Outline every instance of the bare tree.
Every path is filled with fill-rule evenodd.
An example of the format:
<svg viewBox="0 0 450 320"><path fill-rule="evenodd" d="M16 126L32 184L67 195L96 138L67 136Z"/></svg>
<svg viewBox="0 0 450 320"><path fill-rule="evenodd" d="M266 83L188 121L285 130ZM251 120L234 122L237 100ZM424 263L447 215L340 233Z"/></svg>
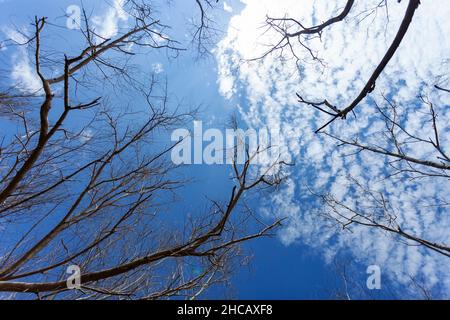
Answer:
<svg viewBox="0 0 450 320"><path fill-rule="evenodd" d="M269 17L265 20L268 28L274 30L280 35L279 40L275 41L263 55L251 60L261 59L270 54L274 54L279 53L279 57L283 58L286 52L295 58L298 64L302 61L296 51L293 45L294 41L299 44L301 48L307 51L314 61L322 62L317 53L312 50L308 45L308 41L316 38L320 38L323 32L337 23L341 22L348 16L355 4L355 0L348 0L341 12L337 15L326 20L322 23L314 26L306 26L300 21L292 17L273 18ZM306 105L314 108L326 115L331 116L331 119L317 129L316 132L320 132L337 119L345 119L349 113L354 113L354 109L375 89L376 82L396 52L409 28L415 14L420 4L420 0L409 0L407 8L401 24L394 39L385 54L360 92L346 107L340 107L331 102L326 99L315 101L310 101L302 98L302 95L298 94L299 102ZM382 0L374 10L387 5L387 1ZM370 14L366 12L366 16Z"/></svg>
<svg viewBox="0 0 450 320"><path fill-rule="evenodd" d="M130 1L130 14L136 23L133 27L111 39L103 37L90 27L88 18L84 12L84 25L81 31L87 45L77 54L48 54L43 40L51 27L46 18L35 18L34 33L24 44L33 49L34 66L43 90L27 99L7 93L0 95L1 114L15 132L4 132L0 148L0 230L2 242L0 253L0 293L35 294L38 299L69 298L85 299L89 298L160 299L175 296L196 299L211 285L226 282L235 262L242 254L240 248L242 242L271 234L281 221L265 224L255 218L241 203L248 192L261 186L275 186L281 182L280 175L255 173L250 164L256 155L249 154L244 165L233 165L233 187L226 202L212 201L207 208L190 216L167 218L177 190L189 182L177 177L177 167L170 162L169 154L176 144L158 141L164 132L191 119L193 112L179 112L177 107L173 108L166 84L153 77L145 85L134 77L127 59L135 54L128 49L132 45L140 49L167 50L176 54L183 48L164 34L165 27L154 17L150 6L142 6ZM100 90L93 84L99 75L117 91L117 95L131 103L142 103L146 110L135 110L103 92L101 96L89 98L87 102L78 101L80 97L90 97ZM81 268L81 287L75 290L68 289L66 269L71 264ZM50 70L58 70L58 65L63 67L59 74L47 76ZM127 94L133 89L140 94L140 100ZM42 99L38 105L32 103Z"/></svg>
<svg viewBox="0 0 450 320"><path fill-rule="evenodd" d="M377 145L370 145L361 143L357 138L350 140L328 133L323 134L338 141L340 146L347 146L355 149L357 153L362 152L370 152L390 158L389 164L392 168L392 176L400 175L406 173L412 179L416 179L422 177L434 177L449 178L450 159L440 142L441 140L438 119L434 104L428 98L421 95L419 98L421 104L425 105L428 109L428 117L423 116L422 127L424 128L424 134L431 132L433 136L420 136L404 125L398 110L398 104L383 96L388 107L382 108L375 103L376 109L385 123L385 130L376 135L385 138ZM434 152L429 153L429 159L421 159L414 155L409 155L411 145L415 148L424 149L429 146ZM382 142L389 147L382 147L381 142ZM425 129L428 125L428 130Z"/></svg>
<svg viewBox="0 0 450 320"><path fill-rule="evenodd" d="M338 300L384 300L401 299L405 297L405 293L400 291L396 287L391 285L389 282L383 281L382 289L373 291L367 288L367 269L363 266L355 264L350 257L334 257L332 265L333 278L325 291L330 291L330 298ZM421 280L416 277L406 275L410 297L415 299L430 300L434 298L430 290Z"/></svg>
<svg viewBox="0 0 450 320"><path fill-rule="evenodd" d="M343 230L349 229L354 225L375 228L393 235L398 236L398 239L407 245L418 246L422 246L445 256L450 257L450 247L446 244L433 242L416 235L399 224L397 218L399 215L396 209L391 205L382 192L377 192L366 187L353 177L349 176L352 185L355 189L353 200L354 204L350 204L345 201L338 199L332 194L328 193L324 194L318 194L313 191L310 191L321 199L324 207L321 213L326 219L331 219L341 225Z"/></svg>
<svg viewBox="0 0 450 320"><path fill-rule="evenodd" d="M210 49L213 45L219 33L219 29L214 21L210 16L209 11L213 11L216 7L220 0L195 0L200 12L200 17L197 23L194 23L193 42L197 48L197 51L201 57L210 52Z"/></svg>
<svg viewBox="0 0 450 320"><path fill-rule="evenodd" d="M385 130L374 134L377 138L377 144L370 144L359 142L358 137L351 139L328 133L323 134L337 141L338 147L345 148L351 151L346 156L367 152L379 157L379 161L388 160L388 173L384 179L397 179L398 183L404 183L409 180L413 181L417 179L431 179L438 184L440 179L449 180L450 159L441 143L441 132L435 105L427 96L419 95L419 102L428 108L428 114L423 115L420 120L422 130L418 133L407 127L403 117L409 113L399 112L400 106L396 102L384 97L385 107L374 104L385 124ZM397 218L399 215L396 209L392 207L383 192L375 191L365 186L363 182L349 176L349 184L355 188L354 199L357 204L350 204L338 199L331 194L319 194L312 192L320 197L325 207L323 214L341 224L344 229L352 225L358 225L376 228L405 239L407 244L420 245L446 256L450 257L450 248L447 244L430 241L407 230L400 225ZM430 205L436 208L445 208L448 204L446 199L434 199ZM430 158L420 158L414 154L414 150L430 150L425 154Z"/></svg>
<svg viewBox="0 0 450 320"><path fill-rule="evenodd" d="M190 0L196 10L193 15L189 19L189 24L191 35L191 44L194 46L199 57L209 54L211 47L215 44L216 37L219 33L219 29L217 24L212 16L218 8L219 0ZM148 13L154 11L154 7L146 0L127 0L126 2L136 7L139 11ZM174 0L166 0L170 6Z"/></svg>
<svg viewBox="0 0 450 320"><path fill-rule="evenodd" d="M420 119L423 130L419 133L405 126L404 118L408 111L400 114L398 105L403 102L395 102L383 96L386 107L373 103L373 115L382 119L385 124L385 131L377 133L378 143L374 144L362 142L360 134L347 138L345 130L335 133L323 131L337 119L345 119L350 112L356 116L355 110L375 88L378 79L397 51L409 29L420 4L420 0L409 0L403 18L392 42L357 96L345 106L341 107L327 99L307 100L303 96L311 96L307 93L297 93L298 102L316 110L331 118L324 124L319 125L316 131L336 141L339 146L350 152L345 156L352 156L370 151L381 162L388 161L387 178L398 179L400 184L409 180L430 178L437 179L448 179L450 166L448 152L441 143L442 140L440 126L444 127L441 132L445 133L445 123L438 122L438 110L428 97L421 95L418 102L426 108L428 113ZM351 201L345 201L332 194L309 190L322 201L323 209L320 213L341 225L344 230L354 225L376 228L392 234L409 245L423 246L446 256L450 255L450 248L447 244L430 241L401 227L396 209L392 207L384 194L373 190L362 181L358 181L354 177L348 176L348 183L354 190ZM355 13L355 1L348 0L335 16L325 18L318 25L308 26L291 15L280 17L267 17L265 23L267 29L273 31L278 37L261 56L251 60L258 60L274 54L280 60L294 59L299 66L308 58L326 67L318 52L314 51L309 44L315 39L320 39L324 33L338 23L345 23L351 12L360 22L384 7L389 20L388 1L381 1L373 8L359 13ZM432 149L427 154L429 158L421 158L414 149ZM439 208L447 206L447 202L444 200L431 204ZM435 85L436 90L447 92L446 87Z"/></svg>

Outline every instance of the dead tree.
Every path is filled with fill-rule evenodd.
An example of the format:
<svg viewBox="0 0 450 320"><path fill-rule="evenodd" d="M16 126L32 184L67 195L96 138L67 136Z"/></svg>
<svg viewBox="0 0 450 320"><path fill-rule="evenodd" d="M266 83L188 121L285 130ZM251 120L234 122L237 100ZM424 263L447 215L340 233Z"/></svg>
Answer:
<svg viewBox="0 0 450 320"><path fill-rule="evenodd" d="M402 242L407 245L416 246L421 246L448 257L450 257L450 248L447 244L434 242L417 235L413 232L402 227L397 220L398 212L391 205L382 192L378 192L366 187L353 177L349 176L352 185L355 189L353 199L356 204L350 204L345 201L338 199L331 193L320 194L310 191L322 200L323 208L320 213L323 217L339 224L343 230L350 229L355 225L377 229L397 237Z"/></svg>
<svg viewBox="0 0 450 320"><path fill-rule="evenodd" d="M358 138L350 139L328 133L322 133L337 141L339 146L343 147L346 146L354 150L353 154L363 152L370 152L390 159L389 164L392 170L391 176L395 176L406 174L408 178L413 179L424 177L449 178L450 158L447 152L441 144L441 133L438 126L445 128L445 123L439 123L435 105L431 102L429 98L422 95L419 98L419 103L428 109L428 115L423 115L423 127L429 129L426 134L431 131L431 136L426 135L420 136L420 133L414 132L403 123L399 110L399 105L395 102L383 96L386 107L381 107L375 102L375 106L381 119L385 122L385 130L376 135L384 138L377 144L369 144L361 142ZM410 146L417 148L423 149L429 146L434 152L430 154L428 159L417 158L417 156L408 154ZM382 141L385 146L381 146Z"/></svg>
<svg viewBox="0 0 450 320"><path fill-rule="evenodd" d="M367 279L367 268L356 267L349 257L335 257L332 264L332 269L334 274L328 288L323 290L330 291L330 298L337 300L383 300L402 299L405 295L404 289L399 290L395 285L393 287L390 283L383 282L382 289L374 291L368 290L366 281ZM433 296L430 289L421 280L414 276L406 275L408 279L408 290L410 295L416 299L427 300L433 300Z"/></svg>
<svg viewBox="0 0 450 320"><path fill-rule="evenodd" d="M195 0L198 8L200 12L200 17L193 27L193 43L196 47L199 56L204 56L210 52L210 48L213 46L219 32L220 31L214 21L210 16L209 12L214 10L219 2L219 0Z"/></svg>
<svg viewBox="0 0 450 320"><path fill-rule="evenodd" d="M385 179L398 179L399 183L421 179L433 179L434 183L444 182L449 179L450 159L445 149L441 144L442 137L439 128L446 123L439 123L436 107L429 98L422 95L418 97L421 104L428 108L428 114L424 114L421 119L421 132L416 132L407 127L401 115L408 114L398 111L402 106L384 96L385 107L381 107L375 103L376 108L385 125L384 131L375 133L377 144L364 143L358 138L351 139L342 137L344 134L339 135L327 133L322 133L338 142L338 147L351 151L344 151L344 156L353 156L360 153L370 153L375 156L381 161L387 159L389 167ZM322 194L312 193L320 197L324 206L323 214L341 224L344 229L353 225L376 228L397 236L401 239L405 239L407 244L419 245L444 255L450 257L450 248L448 244L433 242L416 235L402 227L397 220L398 214L382 192L372 190L353 177L349 177L349 184L357 190L353 193L355 198L361 200L358 205L350 205L331 194ZM420 158L410 153L415 149L424 149L429 147L428 158ZM445 199L441 201L435 200L432 206L437 207L448 207L448 203ZM366 200L370 204L363 205Z"/></svg>
<svg viewBox="0 0 450 320"><path fill-rule="evenodd" d="M249 155L244 165L233 165L234 184L226 202L213 201L207 209L201 209L190 217L185 214L168 219L166 215L174 212L167 203L173 203L177 189L189 183L178 178L169 156L174 144L161 144L158 140L162 133L192 118L192 112L182 113L171 107L167 87L153 76L147 84L139 83L117 57L134 56L128 48L132 44L142 49L169 50L176 53L181 49L177 42L166 37L162 31L166 27L153 17L149 7L133 7L138 9L130 12L136 22L133 28L111 39L103 39L90 26L85 14L83 33L87 46L74 56L67 53L50 57L43 54L45 45L43 35L51 30L46 18L35 18L34 33L26 43L33 48L35 70L42 84L42 92L28 101L6 94L1 96L2 117L16 130L3 133L0 151L0 229L2 242L0 254L0 293L36 294L38 299L73 298L162 299L175 296L195 299L211 285L226 282L235 262L241 256L240 243L268 235L280 224L279 220L266 225L252 218L252 213L240 208L244 195L261 186L275 186L281 182L280 176L271 174L256 174L251 167L253 156ZM83 102L78 97L92 96L96 88L91 83L99 73L111 85L119 78L126 80L121 93L146 107L138 111L128 108L105 94ZM66 268L76 264L81 270L81 287L71 291L67 286ZM49 61L58 64L55 56L61 58L62 73L47 77ZM138 101L128 94L133 88L142 98Z"/></svg>
<svg viewBox="0 0 450 320"><path fill-rule="evenodd" d="M268 55L279 53L281 58L286 51L296 59L298 64L301 60L294 47L293 42L298 43L300 47L308 52L312 59L321 62L321 60L318 56L308 45L308 41L316 38L320 38L323 33L334 24L342 22L349 14L354 6L355 0L348 0L341 12L337 15L326 20L322 23L314 26L306 26L301 22L292 17L275 18L267 17L266 24L269 29L274 30L280 35L279 39L263 55L251 60L261 59ZM409 0L407 8L401 24L394 39L385 54L360 92L347 106L340 107L325 99L315 101L311 101L303 98L303 94L297 94L300 103L314 108L331 117L327 122L319 127L315 132L320 132L337 119L345 119L349 113L353 113L356 108L375 88L376 82L396 52L409 28L415 14L420 4L420 0ZM381 1L377 7L387 6L386 1Z"/></svg>
<svg viewBox="0 0 450 320"><path fill-rule="evenodd" d="M384 138L377 144L371 144L361 141L361 135L357 133L356 138L345 137L345 132L333 133L324 132L324 135L335 140L339 146L350 150L350 155L366 152L379 156L381 162L387 157L389 165L389 175L385 178L412 179L426 178L449 179L450 159L441 143L438 117L436 108L428 98L421 96L419 101L428 109L428 117L424 122L433 134L424 136L405 127L404 122L398 120L400 116L395 103L384 97L387 108L381 107L375 103L373 115L381 117L385 123L386 130L378 135ZM394 209L390 207L384 195L367 188L364 183L349 176L349 184L356 189L353 200L360 199L358 206L348 204L332 194L312 192L322 200L323 214L337 222L345 229L358 225L377 228L398 236L409 244L420 245L449 257L450 251L448 244L434 243L403 229L399 223ZM263 54L251 60L262 59L269 55L276 55L279 59L292 58L299 64L305 60L300 56L299 51L305 52L313 61L323 63L318 54L308 44L314 39L321 38L324 33L338 23L343 23L355 7L355 1L348 0L335 16L323 19L322 23L312 26L307 26L292 15L278 18L267 17L265 22L267 29L273 31L278 37ZM297 93L298 102L319 111L330 118L325 124L319 124L316 133L321 132L337 119L345 119L349 113L354 113L363 100L374 90L378 79L400 46L412 22L420 4L420 0L409 0L402 20L394 38L384 55L356 97L345 106L338 106L327 99L305 99L304 94ZM428 159L423 159L415 155L411 150L411 146L418 148L431 147L432 151ZM363 20L381 7L387 8L387 1L380 1L375 8L366 12L353 14ZM434 86L438 90L447 92L446 87ZM370 205L364 206L364 200L370 201Z"/></svg>

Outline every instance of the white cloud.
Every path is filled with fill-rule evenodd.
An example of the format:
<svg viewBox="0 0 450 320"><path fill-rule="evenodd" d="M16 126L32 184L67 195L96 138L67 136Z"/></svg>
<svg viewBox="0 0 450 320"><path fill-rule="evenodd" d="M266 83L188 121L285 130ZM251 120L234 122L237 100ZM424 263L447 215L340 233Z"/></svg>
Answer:
<svg viewBox="0 0 450 320"><path fill-rule="evenodd" d="M164 68L162 64L160 63L156 63L152 64L152 69L154 73L159 74L163 72L164 72Z"/></svg>
<svg viewBox="0 0 450 320"><path fill-rule="evenodd" d="M223 7L226 12L232 13L233 11L233 9L228 3L224 1L223 3Z"/></svg>
<svg viewBox="0 0 450 320"><path fill-rule="evenodd" d="M2 32L6 35L7 39L11 40L15 43L18 44L22 44L26 43L28 39L27 38L26 36L27 30L25 29L21 31L16 30L6 27L4 28L2 28Z"/></svg>
<svg viewBox="0 0 450 320"><path fill-rule="evenodd" d="M129 17L123 8L126 0L113 0L113 2L106 11L103 15L97 15L91 18L96 34L100 37L95 41L100 42L104 39L110 39L118 34L119 26L120 22L126 22Z"/></svg>
<svg viewBox="0 0 450 320"><path fill-rule="evenodd" d="M16 87L23 92L30 94L43 94L42 84L34 68L31 64L28 56L26 50L19 50L19 54L13 59L16 60L11 72L11 78Z"/></svg>
<svg viewBox="0 0 450 320"><path fill-rule="evenodd" d="M89 142L93 137L94 136L94 132L90 129L86 129L80 134L79 138L80 142L85 143Z"/></svg>
<svg viewBox="0 0 450 320"><path fill-rule="evenodd" d="M290 153L297 166L292 171L284 193L275 195L263 210L266 214L288 215L291 221L280 234L282 241L287 244L300 240L323 251L324 256L331 259L339 250L349 250L360 259L377 262L401 281L408 281L406 274L425 277L428 286L441 285L439 294L447 297L450 291L447 261L420 248L401 245L390 236L372 229L354 228L352 233L336 232L336 228L328 221L319 219L314 205L305 189L305 183L312 185L315 189L334 192L336 196L354 205L356 196L349 190L346 175L350 173L374 189L385 192L391 204L398 211L398 221L412 232L437 242L450 243L448 215L440 214L433 208L425 206L429 199L447 199L450 182L445 180L438 183L429 180L409 181L381 180L386 168L382 159L366 152L354 157L342 157L342 149L336 149L334 142L313 134L313 127L325 122L324 116L298 103L295 93L299 92L306 98L317 100L326 98L341 107L354 98L380 60L395 35L404 13L407 2L389 4L389 25L383 10L359 23L360 17L356 13L375 7L379 0L356 2L356 6L345 22L339 23L323 32L321 40L311 41L310 46L319 53L329 68L323 69L318 63L312 63L307 52L299 46L294 46L302 60L299 72L293 59L281 61L278 56L270 55L262 61L242 62L243 60L260 56L267 50L267 44L275 43L278 34L261 28L266 16L279 17L295 13L295 17L310 26L341 11L346 1L242 0L246 7L240 13L232 18L226 36L216 49L220 93L228 99L244 93L248 106L240 111L248 125L256 128L262 125L280 128L286 135ZM371 97L382 105L381 92L403 103L401 110L405 115L405 124L409 129L426 137L428 133L420 125L425 113L417 103L418 93L429 93L439 111L439 120L443 127L450 123L449 96L431 89L436 81L448 81L448 64L443 63L450 53L450 42L444 40L450 27L450 5L440 2L422 1L410 29L398 51L377 83L377 87ZM367 143L380 143L380 137L375 134L383 127L383 123L373 115L373 106L367 98L357 111L357 120L337 121L329 129L336 133L345 133L349 137L356 134ZM414 147L407 151L420 156L429 156L430 149ZM450 151L450 141L443 135L443 147ZM406 85L398 85L401 80Z"/></svg>
<svg viewBox="0 0 450 320"><path fill-rule="evenodd" d="M43 92L42 83L37 74L34 66L31 62L27 51L28 45L25 44L29 38L26 37L27 31L26 29L19 31L8 28L1 29L8 39L19 45L16 53L12 55L12 62L11 79L15 87L21 91L28 94L42 94Z"/></svg>

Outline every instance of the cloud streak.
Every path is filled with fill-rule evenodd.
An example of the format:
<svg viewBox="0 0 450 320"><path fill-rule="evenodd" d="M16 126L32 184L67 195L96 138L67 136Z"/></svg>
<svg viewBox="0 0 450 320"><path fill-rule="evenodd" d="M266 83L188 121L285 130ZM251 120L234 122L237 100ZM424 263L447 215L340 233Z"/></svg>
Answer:
<svg viewBox="0 0 450 320"><path fill-rule="evenodd" d="M242 116L250 127L257 128L263 124L285 133L290 156L296 164L282 193L276 195L261 208L266 215L286 215L290 217L289 223L279 234L285 244L301 241L321 251L326 259L330 260L340 251L350 252L363 263L376 263L400 283L407 283L412 276L421 278L439 296L448 297L450 283L447 260L418 247L402 245L389 235L373 229L358 227L352 228L352 232L339 232L330 220L320 219L320 205L308 192L308 187L330 193L352 205L358 200L349 183L348 175L365 182L367 186L385 194L398 215L398 222L412 232L438 242L450 243L448 232L450 225L447 206L437 210L426 205L445 198L450 185L447 179L435 184L431 179L407 180L384 179L388 173L384 159L369 152L343 158L344 151L331 140L313 133L324 121L323 115L297 103L295 92L313 100L327 99L340 106L352 100L365 83L394 37L402 18L406 4L389 4L389 21L384 10L371 11L380 1L358 2L346 21L335 25L324 32L321 39L310 42L311 48L324 60L326 68L312 61L308 52L296 46L301 62L297 65L295 59L270 55L261 61L247 62L243 60L261 56L278 38L275 32L261 28L266 16L283 17L290 12L295 12L295 18L310 26L338 13L346 1L287 1L280 2L252 0L244 0L245 8L231 20L226 37L219 44L217 50L219 85L222 95L228 99L237 99L243 95L248 106L240 111ZM450 30L450 6L424 0L399 50L378 81L376 90L370 98L365 100L357 111L357 118L334 123L329 130L333 133L354 137L368 143L384 143L378 133L385 124L374 112L374 104L384 105L382 94L402 104L399 108L405 126L414 133L426 136L430 133L422 125L426 116L424 106L416 102L419 93L429 96L438 108L439 122L443 127L443 147L450 150L446 124L450 123L450 95L434 90L432 84L439 83L448 84L448 53L450 49L445 30ZM419 157L429 157L431 151L421 146L413 146L407 151ZM364 19L358 12L373 12Z"/></svg>
<svg viewBox="0 0 450 320"><path fill-rule="evenodd" d="M120 23L128 21L129 16L124 9L125 0L114 0L110 7L106 10L104 14L92 17L93 26L96 34L98 35L96 41L99 42L103 41L105 39L110 39L118 34L119 28Z"/></svg>
<svg viewBox="0 0 450 320"><path fill-rule="evenodd" d="M18 51L12 55L12 64L13 64L10 76L14 86L15 87L22 92L28 94L35 94L39 95L43 94L43 90L41 81L36 73L35 68L29 57L27 49L28 49L26 33L27 35L27 30L23 30L22 32L8 28L3 28L3 32L9 40L18 45Z"/></svg>

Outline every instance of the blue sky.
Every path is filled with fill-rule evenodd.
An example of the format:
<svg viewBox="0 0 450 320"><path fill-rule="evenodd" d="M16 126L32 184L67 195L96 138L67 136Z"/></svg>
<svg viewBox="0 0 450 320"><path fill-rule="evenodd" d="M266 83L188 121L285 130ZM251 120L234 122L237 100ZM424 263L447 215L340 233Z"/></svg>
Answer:
<svg viewBox="0 0 450 320"><path fill-rule="evenodd" d="M170 36L181 40L190 48L175 59L160 51L151 52L136 59L143 74L157 73L157 77L167 78L172 100L185 107L200 106L199 118L209 127L224 129L231 115L237 114L245 127L276 126L286 133L289 159L295 163L286 185L276 193L268 196L255 194L247 203L267 222L276 217L290 217L275 238L256 240L243 246L254 256L250 264L239 269L232 278L230 292L238 299L332 299L334 292L342 290L343 284L332 261L343 259L351 262L351 276L354 283L365 286L367 265L377 264L382 267L383 290L362 294L354 289L355 297L414 297L416 293L405 290L410 286L404 274L422 277L437 297L448 297L450 285L448 262L419 248L400 247L392 237L358 229L350 235L340 233L312 215L319 204L304 192L306 183L333 192L345 198L350 192L338 178L348 172L364 179L402 201L399 206L406 211L418 205L409 191L427 189L429 198L445 197L449 186L447 180L437 188L428 181L415 182L405 187L398 181L379 184L379 177L386 173L384 160L368 168L375 160L365 155L357 156L353 162L346 162L332 144L312 133L321 118L310 110L300 113L294 92L307 90L309 95L321 98L324 92L340 101L354 94L361 83L376 63L395 31L405 3L391 7L390 27L384 32L386 22L382 15L372 27L368 19L357 25L353 16L348 21L355 34L342 36L342 26L324 35L323 44L314 44L318 50L324 47L323 56L330 68L325 72L309 61L298 73L290 60L283 64L272 57L260 62L246 64L241 61L256 56L273 34L262 34L260 27L266 13L281 16L295 7L303 19L312 22L327 14L333 13L340 6L330 2L294 1L227 1L213 15L220 30L211 57L198 59L195 49L189 46L190 35L187 26L195 5L185 0L173 2L169 9L164 1L158 4L163 23L172 26ZM412 101L418 90L426 90L426 79L437 79L446 84L448 65L441 65L448 56L450 43L440 45L450 30L448 21L449 5L439 1L440 13L424 27L427 17L435 8L424 0L423 9L413 29L438 30L429 39L414 31L393 63L394 67L388 70L379 87L390 95ZM171 208L180 218L199 209L208 198L225 199L230 191L230 167L223 165L193 165L182 168L183 176L194 177L193 183L179 192L180 201ZM70 5L81 5L78 1L26 0L0 0L0 30L6 39L17 28L26 32L34 16L47 16L52 24L65 25L65 10ZM448 241L448 207L430 213L422 211L403 217L404 221L416 221L419 215L429 215L430 227L412 223L410 227ZM370 133L380 126L367 110L377 102L368 98L358 119L350 122L346 130L352 133L362 132L361 137L371 139ZM71 38L54 36L46 40L57 50L68 51L77 49L76 31L70 31ZM20 49L9 47L1 53L2 69L10 69L24 61ZM95 17L107 14L114 1L86 0L82 3ZM439 95L438 99L442 108L442 123L448 125L450 98ZM21 76L2 79L3 84L22 80L28 86L32 82L22 70ZM220 298L225 294L223 288L214 288L205 297ZM429 49L414 49L413 43L427 41ZM121 28L127 25L118 15L114 21ZM420 106L413 102L410 109L421 112ZM351 37L361 42L353 46L349 45ZM414 126L411 116L404 121ZM370 27L375 31L368 36L366 30ZM416 81L418 74L425 81ZM345 124L339 123L336 132ZM448 145L447 137L442 143Z"/></svg>

